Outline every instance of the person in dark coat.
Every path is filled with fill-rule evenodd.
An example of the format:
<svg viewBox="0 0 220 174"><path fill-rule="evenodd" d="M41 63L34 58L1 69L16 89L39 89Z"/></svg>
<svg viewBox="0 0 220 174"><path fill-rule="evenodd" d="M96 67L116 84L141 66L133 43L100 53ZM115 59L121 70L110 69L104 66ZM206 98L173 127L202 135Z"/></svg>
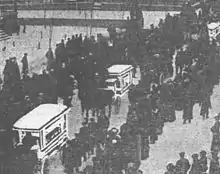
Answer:
<svg viewBox="0 0 220 174"><path fill-rule="evenodd" d="M93 154L94 154L94 148L96 144L95 139L96 141L96 137L98 130L98 125L95 121L93 117L92 119L91 117L90 122L88 125L90 138L89 137L90 141L90 144L89 142L90 146L90 153Z"/></svg>
<svg viewBox="0 0 220 174"><path fill-rule="evenodd" d="M210 118L209 117L209 108L210 110L212 106L211 105L211 101L210 96L208 93L206 96L205 94L203 100L201 104L201 109L200 114L203 118L204 119Z"/></svg>
<svg viewBox="0 0 220 174"><path fill-rule="evenodd" d="M219 158L217 155L218 154L213 153L212 156L212 158L210 162L209 174L219 174L220 173Z"/></svg>
<svg viewBox="0 0 220 174"><path fill-rule="evenodd" d="M174 164L170 163L166 166L167 172L166 170L165 174L175 174L174 171L175 173L175 168Z"/></svg>
<svg viewBox="0 0 220 174"><path fill-rule="evenodd" d="M88 160L87 159L87 152L89 152L89 130L88 126L86 122L83 122L79 132L80 141L82 145L82 150L84 161Z"/></svg>
<svg viewBox="0 0 220 174"><path fill-rule="evenodd" d="M64 98L63 103L63 104L67 106L68 107L72 107L72 101L73 95L73 91L71 86L67 86L64 91L63 100Z"/></svg>
<svg viewBox="0 0 220 174"><path fill-rule="evenodd" d="M11 59L10 57L10 63L11 61L10 65L12 76L12 81L14 85L14 82L20 81L21 78L20 73L19 66L18 66L16 57L12 57Z"/></svg>
<svg viewBox="0 0 220 174"><path fill-rule="evenodd" d="M71 142L69 141L67 141L66 145L63 150L62 162L65 168L65 172L68 174L73 172L73 169L75 166L73 162L75 160L73 156L73 150L71 146Z"/></svg>
<svg viewBox="0 0 220 174"><path fill-rule="evenodd" d="M71 147L73 151L72 152L72 156L73 160L72 164L76 171L78 172L79 170L79 168L82 164L81 157L82 159L82 145L80 141L80 138L78 133L75 134L75 139L71 140Z"/></svg>
<svg viewBox="0 0 220 174"><path fill-rule="evenodd" d="M25 53L21 61L22 63L22 73L23 75L27 75L28 73L28 64L27 53Z"/></svg>
<svg viewBox="0 0 220 174"><path fill-rule="evenodd" d="M219 152L220 148L220 141L219 132L220 126L219 115L215 117L215 124L212 126L211 131L213 135L211 147L211 151L214 152Z"/></svg>
<svg viewBox="0 0 220 174"><path fill-rule="evenodd" d="M188 96L187 99L185 101L183 111L183 124L187 124L186 123L187 120L190 124L193 117L192 113L193 111L193 105L192 101Z"/></svg>
<svg viewBox="0 0 220 174"><path fill-rule="evenodd" d="M200 173L206 174L205 173L207 172L208 168L207 156L205 155L207 154L206 151L204 151L204 150L200 152L200 157L199 161L200 169Z"/></svg>
<svg viewBox="0 0 220 174"><path fill-rule="evenodd" d="M193 161L190 172L188 173L191 174L199 174L200 170L199 158L198 160L199 155L198 154L194 154L192 155Z"/></svg>
<svg viewBox="0 0 220 174"><path fill-rule="evenodd" d="M9 67L10 69L10 63L8 59L7 58L5 66L3 71L4 79L3 78L4 85L6 85L10 83L10 75L11 75L10 71Z"/></svg>
<svg viewBox="0 0 220 174"><path fill-rule="evenodd" d="M187 174L188 170L190 169L190 165L189 160L184 157L186 155L184 154L186 153L182 152L178 155L180 155L180 159L176 162L176 167L177 165L180 169L181 170L181 174Z"/></svg>
<svg viewBox="0 0 220 174"><path fill-rule="evenodd" d="M65 88L67 87L68 83L69 72L68 71L65 63L62 63L62 64L59 70L59 72L58 76L59 74L58 81L59 95L62 96L64 96L65 92Z"/></svg>

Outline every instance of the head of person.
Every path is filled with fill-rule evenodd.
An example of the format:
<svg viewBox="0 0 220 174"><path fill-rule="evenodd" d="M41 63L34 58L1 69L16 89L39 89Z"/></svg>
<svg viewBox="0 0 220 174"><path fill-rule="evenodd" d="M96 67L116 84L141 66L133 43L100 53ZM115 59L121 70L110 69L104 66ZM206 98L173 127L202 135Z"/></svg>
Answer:
<svg viewBox="0 0 220 174"><path fill-rule="evenodd" d="M90 118L90 122L93 123L95 122L95 119L94 118Z"/></svg>
<svg viewBox="0 0 220 174"><path fill-rule="evenodd" d="M193 154L192 157L193 161L198 161L198 159L199 155L197 154Z"/></svg>
<svg viewBox="0 0 220 174"><path fill-rule="evenodd" d="M184 158L185 156L185 152L180 152L179 154L180 158Z"/></svg>
<svg viewBox="0 0 220 174"><path fill-rule="evenodd" d="M87 126L87 124L88 123L84 122L82 124L83 127Z"/></svg>
<svg viewBox="0 0 220 174"><path fill-rule="evenodd" d="M119 130L116 128L112 128L111 130L112 134L116 135L117 133L118 135Z"/></svg>
<svg viewBox="0 0 220 174"><path fill-rule="evenodd" d="M175 167L173 163L170 163L166 166L167 170L168 171L173 171Z"/></svg>
<svg viewBox="0 0 220 174"><path fill-rule="evenodd" d="M207 153L206 151L202 150L200 153L200 157L206 157Z"/></svg>
<svg viewBox="0 0 220 174"><path fill-rule="evenodd" d="M14 64L16 61L16 57L12 57L11 60Z"/></svg>

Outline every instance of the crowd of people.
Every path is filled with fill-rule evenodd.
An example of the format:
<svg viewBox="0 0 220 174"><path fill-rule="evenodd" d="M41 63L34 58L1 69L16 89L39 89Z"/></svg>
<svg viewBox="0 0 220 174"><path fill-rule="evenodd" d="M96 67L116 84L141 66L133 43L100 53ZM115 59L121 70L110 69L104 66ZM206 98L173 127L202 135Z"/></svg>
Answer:
<svg viewBox="0 0 220 174"><path fill-rule="evenodd" d="M162 134L164 123L168 121L171 122L175 121L175 110L183 110L183 123L191 122L193 118L193 107L195 103L199 103L201 107L200 115L206 120L209 116L209 110L211 106L210 98L214 85L218 84L218 80L219 72L216 65L216 47L214 42L210 45L206 26L207 14L201 14L197 17L194 11L188 6L187 12L183 11L181 15L172 17L168 15L164 21L161 20L158 28L152 25L150 30L146 30L144 34L148 35L147 43L141 32L121 37L112 34L113 45L116 50L120 46L119 52L117 52L117 59L124 63L129 61L140 67L141 73L141 79L139 85L134 87L129 93L129 100L131 105L127 117L127 122L121 126L120 137L115 133L111 134L112 129L110 133L102 130L101 133L106 132L101 142L94 144L94 134L84 134L87 138L77 136L78 142L83 141L77 145L75 144L75 140L69 142L67 149L75 152L69 154L65 165L68 171L75 168L77 172L81 162L81 157L85 157L85 152L90 152L89 143L98 151L97 155L93 160L93 167L90 168L93 173L102 173L110 170L120 174L123 170L142 173L138 168L141 162L132 158L132 147L137 152L137 134L142 136L142 159L146 159L149 154L149 144L157 141L158 135ZM193 154L193 163L191 169L189 164L184 157L184 153L181 153L181 158L174 167L172 163L167 167L168 173L187 173L188 169L192 173L204 173L208 170L206 160L206 152L202 151L200 159L198 154ZM161 73L168 76L173 74L172 59L176 51L176 64L177 70L175 79L166 81L161 77ZM216 168L216 156L213 152L210 168L210 172L214 173ZM99 51L95 52L96 49L92 49L93 52L88 51L90 56L99 53ZM76 156L78 163L73 164L68 162L73 160ZM83 129L88 129L90 123L85 122ZM109 134L114 137L109 142L105 137L108 139ZM97 59L90 69L101 61ZM75 145L79 148L79 144L81 150L75 150ZM196 33L199 38L195 39L193 37ZM111 60L111 53L107 60ZM110 49L105 42L107 50ZM98 73L104 74L102 70ZM89 73L85 73L89 78ZM76 154L81 152L81 156ZM102 67L109 66L107 64ZM184 163L188 163L188 167ZM83 55L83 60L86 59ZM99 133L96 133L96 138ZM99 58L99 56L94 57Z"/></svg>
<svg viewBox="0 0 220 174"><path fill-rule="evenodd" d="M164 173L167 174L180 174L182 173L187 174L189 171L189 174L199 174L206 173L208 169L208 167L207 152L203 150L198 154L196 154L196 153L192 155L193 162L191 166L189 160L185 157L185 153L183 152L179 153L180 159L176 162L175 166L173 163L169 163L166 168L168 170ZM210 167L210 173L213 173L213 169L215 168L211 167ZM213 159L209 165L212 166L214 163ZM212 171L211 169L212 168Z"/></svg>
<svg viewBox="0 0 220 174"><path fill-rule="evenodd" d="M197 174L202 174L206 173L213 174L218 174L220 171L219 157L218 154L220 150L220 142L219 135L220 123L219 118L220 120L220 115L218 114L215 118L215 122L211 129L211 131L213 135L211 147L210 152L211 152L210 157L206 156L209 154L207 152L203 150L198 154L196 153L191 156L193 160L191 166L189 161L185 156L185 152L183 152L179 153L180 157L180 159L175 163L177 164L170 163L166 166L166 170L165 174L178 174L182 173ZM209 160L211 162L208 164Z"/></svg>
<svg viewBox="0 0 220 174"><path fill-rule="evenodd" d="M110 173L121 173L125 171L129 173L143 173L139 169L140 163L140 159L146 159L149 155L149 144L153 144L158 140L158 136L163 133L163 127L166 122L171 122L176 121L175 110L183 110L183 123L190 122L193 120L193 107L195 103L199 103L201 107L200 115L206 120L209 116L209 110L211 106L210 98L214 85L218 84L219 73L216 61L216 54L217 52L215 42L210 45L206 24L210 19L205 12L197 16L188 3L184 8L180 15L173 16L167 15L165 20L161 20L158 27L151 25L151 29L129 28L126 33L118 34L113 28L109 28L110 37L110 41L99 35L96 42L94 37L82 39L82 35L75 35L70 38L64 38L57 46L55 50L55 56L50 48L46 55L47 59L46 67L42 71L41 75L34 74L31 78L28 72L28 61L26 53L22 61L23 66L21 75L15 58L8 59L4 70L3 88L1 92L1 97L8 100L1 100L1 104L2 120L11 116L10 124L23 114L29 111L40 104L48 102L57 103L58 96L64 99L64 104L70 107L72 98L74 94L73 90L76 80L80 100L90 100L95 103L93 92L99 87L105 86L104 82L107 74L106 69L110 64L132 64L135 68L138 66L141 72L141 79L138 85L133 87L129 92L129 100L130 104L126 122L121 126L120 131L114 128L109 131L109 118L103 112L99 117L85 120L80 130L75 139L69 141L63 151L63 164L67 173L80 172L79 169L82 164L81 158L87 160L96 150L95 157L93 155L93 166L86 168L92 172L102 174L104 171ZM187 173L190 167L182 152L181 158L176 165L170 164L167 167L167 173L174 174ZM198 159L198 154L193 154L194 161L191 170L193 174L197 172L205 173L206 165ZM172 63L174 56L177 70L174 80L166 77L170 77L174 72ZM137 149L139 145L142 145L140 156ZM141 143L137 144L139 135L141 138ZM205 154L203 150L201 154L202 161ZM23 110L18 112L15 108L15 102L18 110ZM214 168L211 164L210 171ZM216 158L214 154L213 158L213 162ZM200 167L205 169L200 171ZM204 164L203 168L200 164ZM64 39L67 39L66 44Z"/></svg>
<svg viewBox="0 0 220 174"><path fill-rule="evenodd" d="M84 162L88 157L92 157L92 166L86 166L82 171L86 173L97 173L101 174L106 173L122 173L122 171L127 171L132 172L137 171L140 165L140 162L136 160L135 156L136 152L136 137L135 133L131 130L128 132L119 131L118 129L114 128L108 131L109 125L109 118L106 116L101 116L96 122L92 117L88 124L84 122L80 130L79 134L76 134L76 139L69 141L63 151L63 163L65 167L65 171L68 173L72 173L83 172L79 170L79 168L82 164L82 157ZM138 172L142 172L140 170Z"/></svg>

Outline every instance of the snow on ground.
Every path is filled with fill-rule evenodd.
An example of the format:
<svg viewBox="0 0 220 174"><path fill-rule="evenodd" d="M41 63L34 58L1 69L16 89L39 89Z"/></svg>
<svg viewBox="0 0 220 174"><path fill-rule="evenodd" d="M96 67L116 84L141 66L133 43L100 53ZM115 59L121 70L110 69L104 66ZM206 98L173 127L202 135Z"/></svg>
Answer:
<svg viewBox="0 0 220 174"><path fill-rule="evenodd" d="M109 19L122 20L126 20L130 15L128 11L105 11L93 10L91 15L91 11L87 10L81 11L71 10L63 11L59 10L53 11L49 10L45 12L44 10L28 10L30 11L24 10L19 10L18 13L18 17L21 18L56 18L61 19L59 18L68 19ZM159 22L161 18L164 19L167 13L170 13L170 15L178 14L180 12L176 11L165 12L161 11L143 11L144 23L144 28L149 28L151 24L158 25Z"/></svg>
<svg viewBox="0 0 220 174"><path fill-rule="evenodd" d="M43 62L45 62L45 57L44 57L48 49L49 45L49 27L44 28L44 26L26 26L26 31L25 35L22 31L23 30L23 26L22 26L20 31L21 31L20 35L14 34L12 35L10 40L0 42L0 73L1 71L1 74L5 64L5 60L11 57L17 57L19 66L21 66L21 57L22 59L24 53L28 53L28 58L30 66L30 71L38 72L41 68ZM55 50L56 44L62 40L60 39L63 39L65 34L69 37L70 37L74 34L78 34L82 33L83 36L88 36L93 35L96 37L98 33L104 33L104 35L108 35L107 30L104 28L100 28L78 27L73 27L75 26L69 27L63 26L57 27L53 27L52 45L52 49ZM6 51L3 52L2 49L5 45ZM40 43L40 49L38 49L38 43ZM43 37L41 40L41 33L42 32ZM13 42L15 42L15 46L13 46Z"/></svg>
<svg viewBox="0 0 220 174"><path fill-rule="evenodd" d="M21 26L21 31L19 36L15 34L9 40L0 42L0 57L1 55L0 64L1 64L0 69L1 74L5 64L5 60L13 56L17 57L19 66L22 66L20 61L24 53L28 53L28 57L30 66L30 71L38 72L41 68L42 64L45 60L45 53L47 52L49 45L49 27L44 28L44 26L26 26L26 31L25 35L22 31L24 26ZM104 28L77 27L71 26L72 27L67 26L63 26L57 27L53 27L52 48L55 49L55 45L63 38L66 33L68 38L73 34L77 34L82 33L84 37L85 35L89 36L91 35L95 36L99 33L101 33L108 36L108 31ZM145 28L149 27L151 23L158 25L159 19L165 17L166 12L149 12L143 11L144 18L144 22ZM118 19L124 18L125 20L129 12L111 12L95 11L93 16L96 16L93 18L98 18L105 19L105 15L109 19L113 18ZM61 11L46 11L47 17L51 15L54 17L58 17L54 15L56 14L62 18L67 17L67 18L71 16L76 18L83 15L90 16L89 12L79 12ZM41 11L19 11L19 17L29 17L33 16L37 17L41 17ZM3 52L2 49L5 45L7 50ZM179 12L170 12L171 15L178 13ZM38 45L40 42L40 49L38 49ZM41 31L42 33L43 37L41 40ZM16 44L13 47L13 41Z"/></svg>
<svg viewBox="0 0 220 174"><path fill-rule="evenodd" d="M200 109L197 104L194 108L194 118L191 124L187 124L183 125L182 116L182 112L176 112L177 116L177 120L173 123L166 123L164 127L164 133L160 136L158 141L154 144L150 146L150 152L149 156L151 156L146 160L142 161L141 168L144 172L144 174L162 174L165 172L166 166L169 162L175 163L179 158L179 152L185 152L187 157L191 160L191 155L194 153L198 153L202 150L210 151L212 136L210 129L214 123L214 119L212 119L217 111L219 111L219 107L215 105L217 101L216 98L212 98L213 105L213 109L210 115L210 119L203 121L201 116L199 115ZM219 85L215 89L215 93L219 91Z"/></svg>
<svg viewBox="0 0 220 174"><path fill-rule="evenodd" d="M18 13L18 17L21 18L52 18L52 17L60 19L60 18L71 19L112 19L119 20L123 19L126 20L129 15L130 15L128 11L100 11L94 10L93 9L92 14L90 10L85 10L81 11L77 10L54 10L56 11L48 10L46 12L46 16L43 15L45 15L45 11L43 10L28 10L30 11L24 10L19 10Z"/></svg>

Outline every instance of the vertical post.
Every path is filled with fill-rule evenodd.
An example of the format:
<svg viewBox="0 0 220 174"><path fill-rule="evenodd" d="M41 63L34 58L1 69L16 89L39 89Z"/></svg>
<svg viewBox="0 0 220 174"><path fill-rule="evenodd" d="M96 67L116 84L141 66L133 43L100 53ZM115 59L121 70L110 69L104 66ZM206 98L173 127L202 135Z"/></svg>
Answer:
<svg viewBox="0 0 220 174"><path fill-rule="evenodd" d="M140 134L138 134L137 137L137 161L141 161L141 147L142 141L141 143L142 139Z"/></svg>

